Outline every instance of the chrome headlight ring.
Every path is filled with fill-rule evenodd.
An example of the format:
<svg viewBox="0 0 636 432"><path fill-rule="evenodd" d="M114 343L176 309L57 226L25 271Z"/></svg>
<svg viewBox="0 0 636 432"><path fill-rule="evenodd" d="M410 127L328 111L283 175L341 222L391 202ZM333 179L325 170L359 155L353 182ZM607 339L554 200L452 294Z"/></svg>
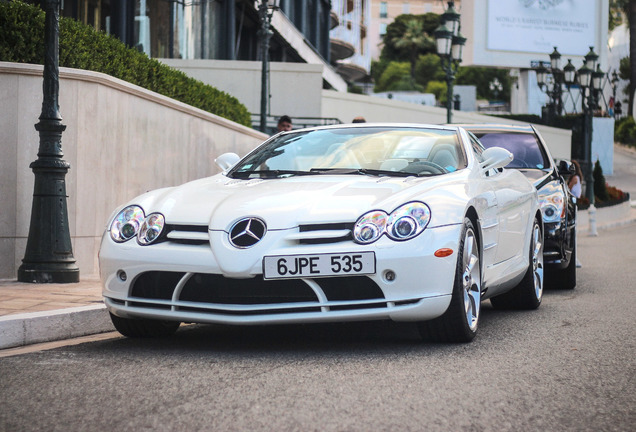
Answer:
<svg viewBox="0 0 636 432"><path fill-rule="evenodd" d="M126 207L119 212L113 220L110 226L110 235L113 241L120 243L126 242L137 235L139 229L145 218L144 212L142 208L136 205L132 205Z"/></svg>
<svg viewBox="0 0 636 432"><path fill-rule="evenodd" d="M379 210L375 210L367 213L360 217L354 226L353 235L355 242L362 244L369 244L380 238L385 231L385 228L387 223L388 215L383 211Z"/></svg>
<svg viewBox="0 0 636 432"><path fill-rule="evenodd" d="M420 234L426 227L430 221L431 212L428 206L421 202L414 201L405 204L399 207L389 214L381 210L376 210L368 212L361 216L354 225L353 234L354 241L360 244L369 244L374 242L386 233L388 237L395 241L403 241L408 240Z"/></svg>
<svg viewBox="0 0 636 432"><path fill-rule="evenodd" d="M559 222L565 215L565 198L563 192L558 191L548 195L540 195L539 198L540 205L544 222L548 223Z"/></svg>
<svg viewBox="0 0 636 432"><path fill-rule="evenodd" d="M407 203L399 207L390 214L386 229L387 235L393 240L401 241L408 240L420 234L426 227L430 221L431 212L428 206L424 203L415 201Z"/></svg>
<svg viewBox="0 0 636 432"><path fill-rule="evenodd" d="M157 240L160 236L165 226L165 219L163 215L159 213L152 213L146 217L141 226L138 232L137 236L137 240L140 245L145 246L150 244Z"/></svg>

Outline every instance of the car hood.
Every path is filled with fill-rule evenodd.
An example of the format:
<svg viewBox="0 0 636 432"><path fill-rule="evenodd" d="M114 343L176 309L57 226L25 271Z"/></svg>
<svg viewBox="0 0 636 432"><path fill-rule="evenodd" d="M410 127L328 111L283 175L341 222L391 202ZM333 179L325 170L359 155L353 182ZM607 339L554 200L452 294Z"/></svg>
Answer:
<svg viewBox="0 0 636 432"><path fill-rule="evenodd" d="M537 189L542 189L543 185L550 181L552 171L547 172L543 170L535 169L519 169Z"/></svg>
<svg viewBox="0 0 636 432"><path fill-rule="evenodd" d="M264 220L269 229L289 229L305 223L354 222L365 212L379 208L388 212L409 201L420 198L429 191L428 197L433 201L444 200L444 205L448 206L455 196L460 202L463 189L458 173L448 175L430 178L375 177L356 175L335 176L329 175L275 179L257 179L247 180L231 179L221 175L195 181L177 187L150 192L131 202L142 206L147 213L162 212L168 224L180 224L207 225L214 230L226 230L239 219L248 216L255 216Z"/></svg>

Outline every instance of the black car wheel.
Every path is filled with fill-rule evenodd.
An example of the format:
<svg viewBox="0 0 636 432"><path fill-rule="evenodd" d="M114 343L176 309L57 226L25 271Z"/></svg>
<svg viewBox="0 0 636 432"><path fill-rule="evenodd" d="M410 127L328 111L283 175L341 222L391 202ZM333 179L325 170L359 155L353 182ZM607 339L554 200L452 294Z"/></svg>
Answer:
<svg viewBox="0 0 636 432"><path fill-rule="evenodd" d="M481 290L481 254L474 227L472 222L466 217L464 224L461 240L459 245L456 271L451 302L447 310L443 315L436 319L419 323L420 334L424 340L438 342L471 342L477 333L480 314Z"/></svg>
<svg viewBox="0 0 636 432"><path fill-rule="evenodd" d="M532 231L532 236L530 244L529 265L522 281L513 289L503 294L497 296L490 299L492 306L496 309L537 309L541 303L544 285L543 242L543 233L539 221L535 218Z"/></svg>
<svg viewBox="0 0 636 432"><path fill-rule="evenodd" d="M146 338L167 336L175 333L180 325L180 322L172 321L165 321L146 319L132 319L119 317L111 313L110 316L114 326L118 332L127 337L136 338Z"/></svg>

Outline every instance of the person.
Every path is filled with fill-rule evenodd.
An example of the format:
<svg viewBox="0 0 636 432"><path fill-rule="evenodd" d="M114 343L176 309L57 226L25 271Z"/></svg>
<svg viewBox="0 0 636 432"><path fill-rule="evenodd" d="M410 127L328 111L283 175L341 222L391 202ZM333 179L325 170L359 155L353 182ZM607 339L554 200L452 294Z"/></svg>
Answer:
<svg viewBox="0 0 636 432"><path fill-rule="evenodd" d="M356 116L352 121L352 123L366 123L366 119L362 116Z"/></svg>
<svg viewBox="0 0 636 432"><path fill-rule="evenodd" d="M582 172L579 164L576 160L572 160L575 167L575 172L568 181L568 186L572 194L577 198L581 198L582 188Z"/></svg>
<svg viewBox="0 0 636 432"><path fill-rule="evenodd" d="M573 195L578 199L581 195L582 191L582 177L583 179L582 171L579 164L576 160L572 160L575 168L575 172L568 181L568 187ZM577 256L576 261L576 267L581 269L582 265Z"/></svg>
<svg viewBox="0 0 636 432"><path fill-rule="evenodd" d="M287 131L293 130L292 129L292 120L288 115L284 115L279 118L277 125L277 128L278 132Z"/></svg>

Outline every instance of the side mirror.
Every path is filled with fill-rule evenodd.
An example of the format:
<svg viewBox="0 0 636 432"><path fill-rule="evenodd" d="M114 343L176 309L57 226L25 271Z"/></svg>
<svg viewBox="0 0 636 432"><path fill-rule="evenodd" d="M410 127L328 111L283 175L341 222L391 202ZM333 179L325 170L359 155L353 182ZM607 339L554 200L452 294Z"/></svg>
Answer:
<svg viewBox="0 0 636 432"><path fill-rule="evenodd" d="M557 168L559 175L564 176L569 176L575 174L576 170L574 164L567 160L561 160L559 163Z"/></svg>
<svg viewBox="0 0 636 432"><path fill-rule="evenodd" d="M215 159L214 162L224 171L229 169L233 167L240 159L238 155L234 153L224 153Z"/></svg>
<svg viewBox="0 0 636 432"><path fill-rule="evenodd" d="M507 150L503 148L499 147L492 147L485 150L482 154L484 160L481 164L482 169L486 171L493 169L502 168L508 165L514 158L513 154Z"/></svg>

